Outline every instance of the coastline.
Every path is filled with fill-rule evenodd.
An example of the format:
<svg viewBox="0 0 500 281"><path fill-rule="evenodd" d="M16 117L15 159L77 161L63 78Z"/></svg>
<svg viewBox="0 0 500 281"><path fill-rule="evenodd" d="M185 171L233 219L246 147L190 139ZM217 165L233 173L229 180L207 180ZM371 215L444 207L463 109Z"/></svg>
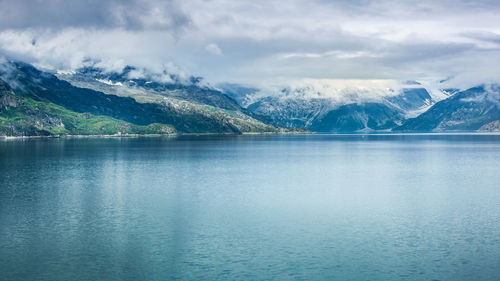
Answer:
<svg viewBox="0 0 500 281"><path fill-rule="evenodd" d="M77 138L129 138L152 137L162 137L173 138L183 136L227 136L250 135L281 135L316 134L312 132L300 132L254 132L232 133L184 133L162 134L124 134L102 135L58 135L36 136L6 136L0 135L0 140L28 139L53 139L66 138L70 139Z"/></svg>
<svg viewBox="0 0 500 281"><path fill-rule="evenodd" d="M149 137L176 137L180 134L114 134L112 135L59 135L37 136L0 136L0 140L21 139L49 139L70 138L126 138Z"/></svg>
<svg viewBox="0 0 500 281"><path fill-rule="evenodd" d="M372 133L328 133L306 132L246 132L238 134L239 133L185 133L163 134L124 134L102 135L60 135L38 136L0 136L0 140L9 140L32 139L73 139L96 138L157 138L161 137L166 138L174 138L184 136L232 136L251 135L255 136L262 135L321 135L330 136L334 135L343 136L388 136L395 135L393 136L402 135L450 135L500 135L500 132L487 132L474 131L470 132L442 132L412 133L408 132L404 133Z"/></svg>

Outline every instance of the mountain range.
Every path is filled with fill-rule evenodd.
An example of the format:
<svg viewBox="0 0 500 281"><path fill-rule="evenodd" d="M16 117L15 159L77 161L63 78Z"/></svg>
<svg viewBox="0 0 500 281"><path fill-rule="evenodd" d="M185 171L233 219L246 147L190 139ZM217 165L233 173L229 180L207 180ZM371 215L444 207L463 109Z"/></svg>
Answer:
<svg viewBox="0 0 500 281"><path fill-rule="evenodd" d="M270 93L257 88L226 83L213 86L203 83L200 77L191 76L182 78L167 72L155 73L133 66L127 66L119 71L110 71L94 66L87 66L71 72L51 72L38 69L32 65L20 61L4 60L0 64L0 135L7 136L94 135L160 134L191 133L222 133L226 134L299 132L340 133L365 132L436 132L459 131L497 131L500 126L500 85L486 84L463 90L443 88L430 90L415 81L405 81L398 87L374 90L354 87L334 91L309 85L301 87L286 87Z"/></svg>
<svg viewBox="0 0 500 281"><path fill-rule="evenodd" d="M145 132L150 133L227 133L231 134L252 133L272 133L289 131L265 124L253 117L233 100L222 93L199 85L194 81L189 84L148 82L141 79L125 79L127 68L121 73L105 73L99 69L82 69L71 75L60 75L40 70L26 63L15 61L7 61L0 66L0 76L2 87L0 94L2 98L0 116L3 120L0 124L2 135L22 136L27 135L92 134L124 134ZM108 125L89 131L67 130L72 125L52 111L43 112L35 111L30 107L19 107L32 102L39 106L60 109L71 115L85 114L85 116L104 118L109 122L114 122L117 129L110 131ZM152 130L144 130L149 127L167 127L170 129ZM58 125L50 121L52 117L58 117ZM138 129L130 130L120 130L124 126ZM18 102L8 102L14 98ZM13 110L18 113L13 115ZM30 128L25 127L28 123Z"/></svg>
<svg viewBox="0 0 500 281"><path fill-rule="evenodd" d="M490 131L494 131L495 125L485 126L489 123L500 120L500 86L493 84L486 84L464 90L452 88L427 89L417 82L413 81L407 81L398 89L384 89L385 92L377 95L371 95L364 90L350 89L330 95L320 92L314 87L307 86L303 88L285 89L271 95L261 95L251 92L238 99L247 102L239 105L245 106L253 112L269 118L271 124L282 127L305 128L311 131L323 133L388 132L460 132L483 131L486 127ZM232 90L221 87L227 91ZM227 95L235 95L234 92Z"/></svg>

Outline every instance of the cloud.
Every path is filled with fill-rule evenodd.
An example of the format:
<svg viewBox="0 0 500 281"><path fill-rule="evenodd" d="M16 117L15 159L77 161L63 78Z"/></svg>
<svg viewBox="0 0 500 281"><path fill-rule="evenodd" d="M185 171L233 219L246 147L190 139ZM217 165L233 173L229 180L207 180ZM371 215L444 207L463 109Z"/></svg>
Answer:
<svg viewBox="0 0 500 281"><path fill-rule="evenodd" d="M172 0L162 1L146 0L72 1L54 0L38 1L34 0L0 1L0 51L9 56L26 60L48 68L59 69L72 69L89 60L97 60L111 69L126 64L158 69L167 64L179 65L197 75L204 76L210 82L237 82L249 84L266 84L304 79L350 79L437 80L449 77L460 77L460 81L479 81L499 79L500 74L494 62L500 60L499 22L500 4L492 0L423 0L418 2L406 0L340 0L336 1L318 0L291 0L286 2L275 0L233 1L219 0Z"/></svg>
<svg viewBox="0 0 500 281"><path fill-rule="evenodd" d="M500 34L494 32L482 31L469 31L461 34L464 37L479 41L479 45L480 43L482 47L488 48L491 47L497 47L497 49L500 45ZM485 45L481 43L486 43L486 45Z"/></svg>
<svg viewBox="0 0 500 281"><path fill-rule="evenodd" d="M120 28L134 30L154 29L165 30L178 30L190 24L189 18L181 9L175 0L154 1L150 0L108 0L104 1L96 0L79 1L53 0L44 1L36 0L18 0L14 1L0 0L0 27L21 29L26 28L41 28L60 29L80 27L85 28Z"/></svg>
<svg viewBox="0 0 500 281"><path fill-rule="evenodd" d="M214 43L209 43L205 48L206 51L212 54L220 56L223 55L222 51L218 45Z"/></svg>
<svg viewBox="0 0 500 281"><path fill-rule="evenodd" d="M299 58L318 58L333 57L341 59L361 58L364 57L378 57L382 55L380 54L373 53L366 51L349 51L334 50L321 53L286 53L282 55L282 59Z"/></svg>

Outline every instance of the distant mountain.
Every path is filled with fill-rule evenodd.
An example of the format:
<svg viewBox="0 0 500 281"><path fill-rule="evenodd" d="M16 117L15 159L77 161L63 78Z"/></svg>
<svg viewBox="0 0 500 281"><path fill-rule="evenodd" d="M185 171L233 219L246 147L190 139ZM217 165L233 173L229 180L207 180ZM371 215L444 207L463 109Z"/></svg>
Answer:
<svg viewBox="0 0 500 281"><path fill-rule="evenodd" d="M438 97L433 96L417 82L411 81L403 83L406 87L399 90L387 89L382 91L378 89L376 95L369 91L353 89L337 90L332 94L326 93L313 87L299 88L294 90L284 89L279 93L272 95L260 97L252 92L247 93L243 92L240 96L240 100L254 100L246 109L260 116L265 116L270 123L276 126L294 128L306 128L313 131L322 132L362 132L389 131L393 128L400 126L407 118L416 116L428 109L439 100L448 96L448 93L444 93Z"/></svg>
<svg viewBox="0 0 500 281"><path fill-rule="evenodd" d="M387 131L397 126L403 119L401 111L381 103L365 103L361 104L352 104L344 105L330 111L325 115L315 120L308 128L313 131L320 132L360 132L383 131Z"/></svg>
<svg viewBox="0 0 500 281"><path fill-rule="evenodd" d="M94 67L85 67L71 73L48 73L23 62L5 61L0 64L0 135L7 135L138 134L207 133L227 133L231 134L298 131L302 128L321 133L384 132L498 131L500 119L500 85L483 85L463 91L453 88L430 91L414 80L400 83L373 81L363 85L357 85L358 81L348 81L345 88L337 88L338 84L321 81L287 88L267 94L258 89L232 84L220 84L215 87L203 83L200 77L172 75L166 72L152 73L146 70L128 66L117 72Z"/></svg>
<svg viewBox="0 0 500 281"><path fill-rule="evenodd" d="M496 120L500 120L500 87L496 85L480 86L456 93L450 97L437 103L428 110L417 117L405 121L403 125L395 129L395 131L439 132L448 131L474 131L479 129L484 125Z"/></svg>
<svg viewBox="0 0 500 281"><path fill-rule="evenodd" d="M290 128L308 128L316 117L324 112L327 112L332 106L330 101L325 99L307 99L299 97L295 98L285 98L272 96L262 98L248 106L248 110L256 114L267 117L270 123L276 126Z"/></svg>
<svg viewBox="0 0 500 281"><path fill-rule="evenodd" d="M117 83L91 76L85 77L80 73L82 80L74 85L57 77L50 73L41 71L26 63L12 61L3 64L0 68L0 77L9 84L17 95L41 102L46 102L58 105L75 112L109 117L142 126L146 126L156 123L171 125L179 132L194 133L231 133L254 132L278 132L277 128L265 124L253 118L238 110L240 107L233 100L226 96L220 95L221 104L222 108L196 101L159 94L157 88L168 86L159 84L150 90L146 87L130 87L122 84L126 81L122 78ZM205 91L191 83L190 87L184 88L178 84L175 91L181 92L195 96L199 96L195 91Z"/></svg>
<svg viewBox="0 0 500 281"><path fill-rule="evenodd" d="M399 94L394 96L390 96L386 98L387 102L399 109L410 114L414 111L417 111L433 104L433 99L429 93L425 88L403 88Z"/></svg>
<svg viewBox="0 0 500 281"><path fill-rule="evenodd" d="M247 87L232 83L220 83L215 86L222 91L222 92L236 101L240 106L245 108L252 103L251 97L260 91L258 88Z"/></svg>

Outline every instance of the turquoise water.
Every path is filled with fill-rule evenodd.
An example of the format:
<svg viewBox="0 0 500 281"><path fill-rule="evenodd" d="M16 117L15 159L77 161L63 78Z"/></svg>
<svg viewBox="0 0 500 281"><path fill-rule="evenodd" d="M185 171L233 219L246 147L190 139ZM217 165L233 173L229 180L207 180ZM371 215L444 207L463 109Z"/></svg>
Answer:
<svg viewBox="0 0 500 281"><path fill-rule="evenodd" d="M500 280L500 135L332 135L304 136L237 136L213 137L76 139L0 140L0 280L365 280Z"/></svg>

